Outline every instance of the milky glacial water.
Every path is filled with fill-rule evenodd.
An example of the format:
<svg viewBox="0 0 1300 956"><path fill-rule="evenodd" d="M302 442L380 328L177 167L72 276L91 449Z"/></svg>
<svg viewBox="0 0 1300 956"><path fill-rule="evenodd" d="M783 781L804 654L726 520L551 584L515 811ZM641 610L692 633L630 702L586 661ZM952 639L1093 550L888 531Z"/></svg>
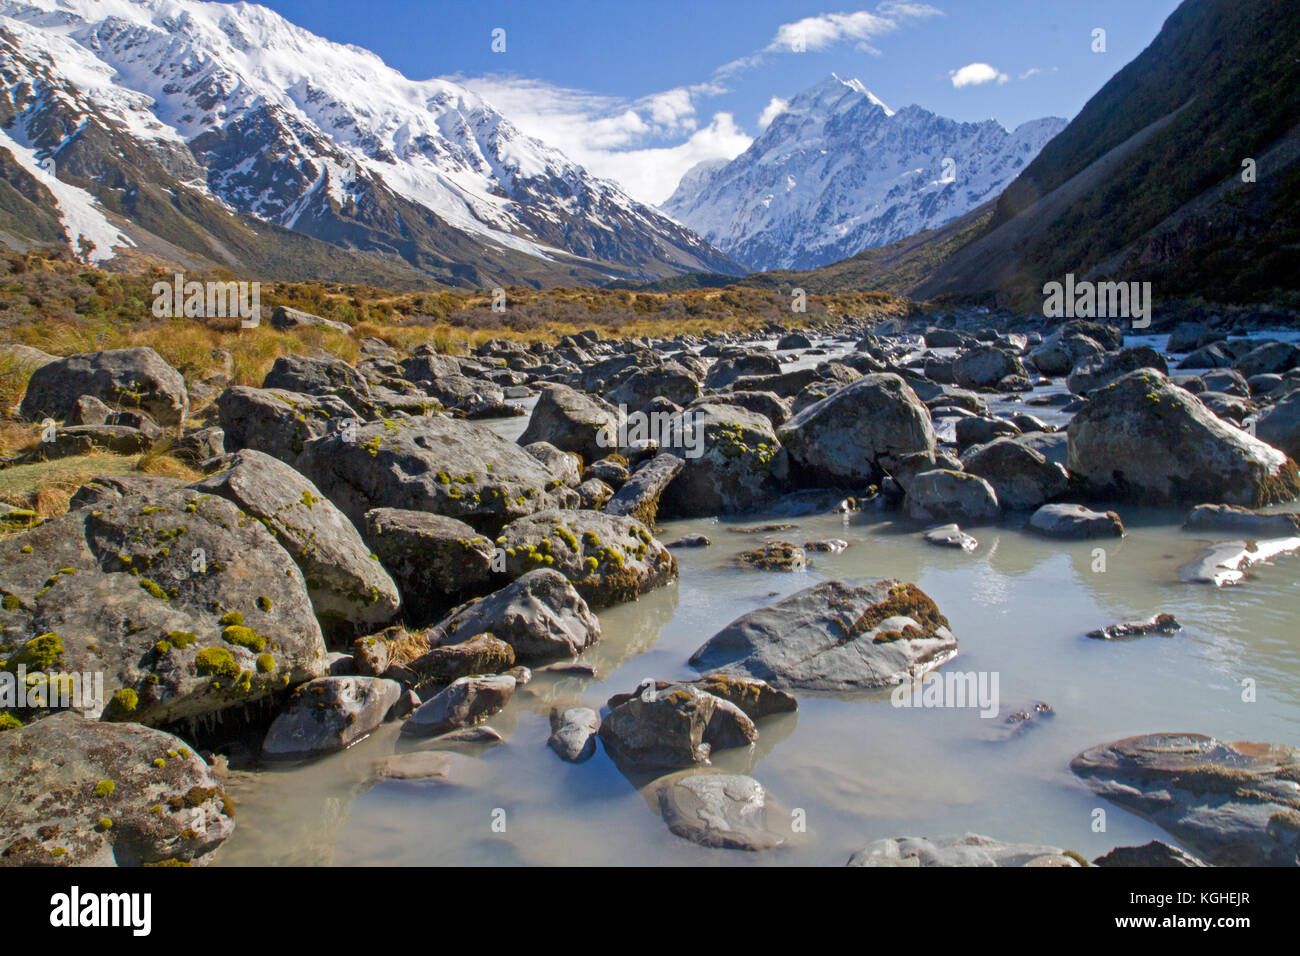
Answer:
<svg viewBox="0 0 1300 956"><path fill-rule="evenodd" d="M1091 858L1117 846L1171 838L1159 828L1094 796L1068 772L1069 759L1088 746L1144 732L1181 731L1292 744L1300 743L1300 555L1253 568L1242 585L1222 589L1179 581L1178 571L1215 539L1180 529L1185 514L1118 506L1129 532L1123 539L1059 543L1024 533L1023 516L973 531L979 550L965 554L925 544L920 527L888 512L665 522L656 533L664 541L698 531L713 540L709 548L678 550L680 582L599 614L604 638L581 658L598 672L594 680L540 673L489 724L506 739L468 759L452 783L369 781L375 762L411 747L392 723L343 753L298 768L234 775L228 786L238 806L237 829L217 858L225 866L305 863L351 865L507 864L838 865L872 840L901 835L932 836L973 831L1004 840L1056 844ZM701 848L668 832L649 791L639 792L601 750L585 764L564 764L546 746L551 708L583 704L600 710L610 695L632 690L642 678L693 678L689 654L735 617L825 579L915 581L949 617L960 654L942 669L997 673L1001 712L988 720L975 709L895 708L886 692L838 697L799 693L799 712L762 720L756 746L716 753L712 769L751 774L769 791L775 830L806 818L806 833L791 832L788 846L760 853ZM851 545L842 554L811 554L811 568L790 574L737 567L733 558L765 537L728 530L775 521L796 525L776 536L794 542L841 537ZM1172 612L1184 627L1177 635L1108 643L1083 636L1091 629L1160 612ZM1047 701L1056 713L1008 739L1001 733L1005 716L1035 701ZM1093 832L1094 808L1106 809L1106 832ZM523 431L523 418L500 424L505 433ZM1255 684L1255 701L1242 700L1245 680ZM1105 550L1105 571L1096 570L1096 547Z"/></svg>

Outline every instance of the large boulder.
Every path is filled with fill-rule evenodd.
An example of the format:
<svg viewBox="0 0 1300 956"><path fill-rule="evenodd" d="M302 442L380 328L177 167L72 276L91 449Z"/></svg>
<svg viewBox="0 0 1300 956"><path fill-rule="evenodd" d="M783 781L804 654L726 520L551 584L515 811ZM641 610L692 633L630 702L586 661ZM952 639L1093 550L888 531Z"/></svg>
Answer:
<svg viewBox="0 0 1300 956"><path fill-rule="evenodd" d="M634 599L643 593L671 582L677 575L676 559L637 519L594 511L551 510L517 519L505 528L498 543L504 550L507 574L517 576L541 567L555 570L570 580L590 607L599 608Z"/></svg>
<svg viewBox="0 0 1300 956"><path fill-rule="evenodd" d="M505 587L479 600L468 602L454 610L428 632L429 643L436 646L458 645L487 633L511 646L519 663L532 664L573 657L600 639L601 631L599 621L579 594L564 576L553 570L542 568L525 574Z"/></svg>
<svg viewBox="0 0 1300 956"><path fill-rule="evenodd" d="M1096 793L1129 810L1153 820L1211 864L1219 866L1295 866L1300 864L1300 749L1286 745L1245 742L1226 742L1199 734L1159 733L1128 738L1088 749L1071 760L1071 769Z"/></svg>
<svg viewBox="0 0 1300 956"><path fill-rule="evenodd" d="M581 456L584 462L592 462L617 449L612 446L608 438L617 437L618 419L615 410L605 402L590 397L568 386L551 383L543 386L527 427L519 439L521 446L542 440L564 451L572 452Z"/></svg>
<svg viewBox="0 0 1300 956"><path fill-rule="evenodd" d="M235 386L225 390L217 399L218 415L227 450L250 449L261 451L292 465L307 441L321 436L331 429L358 425L360 418L358 412L336 396L315 397L299 393Z"/></svg>
<svg viewBox="0 0 1300 956"><path fill-rule="evenodd" d="M78 354L41 365L31 375L20 409L22 416L30 421L48 417L61 421L73 413L79 398L89 394L111 406L140 409L163 427L176 427L181 425L188 411L189 401L183 376L160 357L151 347L137 347Z"/></svg>
<svg viewBox="0 0 1300 956"><path fill-rule="evenodd" d="M355 632L372 632L393 620L401 603L397 586L367 546L353 524L312 483L288 465L264 453L249 449L224 457L217 472L191 486L196 490L226 498L265 526L299 566L305 578L312 604L326 631L350 636Z"/></svg>
<svg viewBox="0 0 1300 956"><path fill-rule="evenodd" d="M928 522L942 522L975 523L995 521L1000 517L1001 511L998 496L989 482L979 476L942 468L936 468L914 474L909 480L904 501L905 512L912 520Z"/></svg>
<svg viewBox="0 0 1300 956"><path fill-rule="evenodd" d="M409 626L421 626L431 623L454 606L468 598L489 590L495 550L491 541L464 522L441 515L393 508L378 508L365 513L366 541L395 582L401 597L404 618Z"/></svg>
<svg viewBox="0 0 1300 956"><path fill-rule="evenodd" d="M1002 507L1017 510L1032 510L1064 493L1069 485L1069 477L1064 467L1054 462L1049 462L1043 455L1024 445L1007 438L1001 438L968 450L962 457L965 472L985 479L995 491L997 501Z"/></svg>
<svg viewBox="0 0 1300 956"><path fill-rule="evenodd" d="M161 725L244 707L283 688L324 674L326 650L301 570L259 521L242 513L228 500L187 489L172 489L105 499L45 522L26 532L0 539L0 594L7 595L0 616L0 636L33 671L101 672L108 701L104 716ZM43 666L31 666L34 655Z"/></svg>
<svg viewBox="0 0 1300 956"><path fill-rule="evenodd" d="M611 515L632 517L653 528L658 512L660 497L684 467L684 459L668 452L663 452L641 465L608 501L604 510Z"/></svg>
<svg viewBox="0 0 1300 956"><path fill-rule="evenodd" d="M1026 377L1026 372L1019 358L1005 347L986 345L966 351L953 362L953 376L957 384L968 389L993 388L1009 377Z"/></svg>
<svg viewBox="0 0 1300 956"><path fill-rule="evenodd" d="M342 360L331 356L312 357L294 354L279 356L262 381L262 389L292 392L318 397L331 395L340 398L359 411L368 411L371 404L371 390L368 382L357 370Z"/></svg>
<svg viewBox="0 0 1300 956"><path fill-rule="evenodd" d="M757 739L758 733L751 720L734 705L703 690L694 683L672 684L659 690L652 681L647 681L629 699L612 708L600 725L599 734L611 756L624 770L635 771L673 769L709 763L713 751L747 745Z"/></svg>
<svg viewBox="0 0 1300 956"><path fill-rule="evenodd" d="M1073 335L1055 335L1050 337L1029 353L1029 359L1043 375L1052 376L1068 375L1076 365L1101 355L1106 350L1097 341L1086 335L1075 334Z"/></svg>
<svg viewBox="0 0 1300 956"><path fill-rule="evenodd" d="M399 699L403 689L396 681L360 676L321 677L299 687L268 729L260 751L264 759L277 760L307 759L343 750L368 735L379 726Z"/></svg>
<svg viewBox="0 0 1300 956"><path fill-rule="evenodd" d="M618 385L605 394L606 400L632 411L643 409L653 398L662 397L678 405L687 405L700 395L700 384L696 376L682 364L670 360L658 365L640 369L621 381Z"/></svg>
<svg viewBox="0 0 1300 956"><path fill-rule="evenodd" d="M897 375L885 373L865 376L800 412L783 426L778 434L789 458L792 477L808 485L838 485L857 489L880 480L887 469L908 454L934 452L935 438L928 410L908 385Z"/></svg>
<svg viewBox="0 0 1300 956"><path fill-rule="evenodd" d="M780 360L770 352L747 350L719 358L717 362L711 367L705 380L706 387L716 390L725 388L743 376L763 376L780 374Z"/></svg>
<svg viewBox="0 0 1300 956"><path fill-rule="evenodd" d="M1282 395L1276 402L1260 412L1255 417L1254 434L1261 440L1281 450L1293 459L1300 460L1300 388Z"/></svg>
<svg viewBox="0 0 1300 956"><path fill-rule="evenodd" d="M684 435L683 441L665 450L683 459L682 471L665 487L660 499L660 511L666 518L740 513L759 506L771 500L784 486L785 460L771 423L766 417L737 406L708 402L692 406L670 421L670 433Z"/></svg>
<svg viewBox="0 0 1300 956"><path fill-rule="evenodd" d="M486 427L475 423L434 415L407 420L370 422L352 430L336 431L307 442L296 465L358 526L363 526L365 513L378 506L437 513L459 519L485 532L494 532L514 518L577 499L571 489L564 488L536 458Z"/></svg>
<svg viewBox="0 0 1300 956"><path fill-rule="evenodd" d="M270 322L273 328L282 331L289 331L303 328L316 327L322 327L346 334L351 334L352 328L344 323L328 319L300 310L285 306L278 306L273 310Z"/></svg>
<svg viewBox="0 0 1300 956"><path fill-rule="evenodd" d="M1300 493L1297 465L1282 452L1216 417L1195 397L1158 372L1144 368L1125 375L1090 395L1090 400L1069 424L1069 472L1082 478L1096 494L1114 496L1155 506L1209 501L1257 506L1290 500Z"/></svg>
<svg viewBox="0 0 1300 956"><path fill-rule="evenodd" d="M1151 368L1163 374L1168 374L1168 367L1160 353L1148 346L1139 346L1105 354L1080 364L1068 375L1067 386L1074 394L1090 393L1110 383L1124 374L1142 368Z"/></svg>
<svg viewBox="0 0 1300 956"><path fill-rule="evenodd" d="M134 723L113 724L89 720L73 713L65 712L0 735L0 779L5 780L5 812L0 817L0 861L9 866L203 865L234 830L233 809L207 764L189 746L175 736Z"/></svg>
<svg viewBox="0 0 1300 956"><path fill-rule="evenodd" d="M919 678L955 656L958 647L945 618L927 595L914 585L891 580L882 580L860 585L831 580L804 589L776 603L742 615L703 644L690 658L690 664L699 670L762 680L776 688L842 692L888 687Z"/></svg>

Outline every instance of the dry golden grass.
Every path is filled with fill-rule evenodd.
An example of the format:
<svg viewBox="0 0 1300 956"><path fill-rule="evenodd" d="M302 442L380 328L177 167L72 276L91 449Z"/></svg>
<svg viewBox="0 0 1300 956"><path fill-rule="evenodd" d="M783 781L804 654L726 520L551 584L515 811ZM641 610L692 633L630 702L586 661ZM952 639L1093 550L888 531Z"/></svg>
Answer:
<svg viewBox="0 0 1300 956"><path fill-rule="evenodd" d="M142 473L191 481L196 480L201 474L162 452L153 451L139 456L126 456L104 453L73 456L48 462L15 465L0 471L0 500L15 507L33 510L44 519L66 513L71 498L80 487L98 476Z"/></svg>

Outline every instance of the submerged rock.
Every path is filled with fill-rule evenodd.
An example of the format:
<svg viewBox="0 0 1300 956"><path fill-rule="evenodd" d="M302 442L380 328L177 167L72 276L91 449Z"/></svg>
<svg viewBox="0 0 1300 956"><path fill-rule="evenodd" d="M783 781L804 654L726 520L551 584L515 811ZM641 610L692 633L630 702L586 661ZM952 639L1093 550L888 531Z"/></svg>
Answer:
<svg viewBox="0 0 1300 956"><path fill-rule="evenodd" d="M1047 537L1070 540L1077 540L1101 537L1122 537L1125 531L1119 515L1112 511L1104 513L1093 511L1080 504L1046 504L1036 510L1028 522L1027 529Z"/></svg>
<svg viewBox="0 0 1300 956"><path fill-rule="evenodd" d="M774 604L745 614L708 640L689 660L699 670L763 680L779 689L802 689L839 692L887 687L918 678L956 655L958 646L936 604L915 585L883 579L860 586L834 580L809 587Z"/></svg>
<svg viewBox="0 0 1300 956"><path fill-rule="evenodd" d="M1185 851L1158 840L1153 840L1142 846L1117 847L1106 854L1093 860L1093 865L1103 867L1161 867L1168 868L1187 867L1194 868L1207 866L1204 862Z"/></svg>
<svg viewBox="0 0 1300 956"><path fill-rule="evenodd" d="M963 836L950 836L934 838L900 837L876 841L854 854L849 861L848 866L945 867L1076 867L1088 865L1080 856L1064 849L1040 845L1007 843L969 832Z"/></svg>
<svg viewBox="0 0 1300 956"><path fill-rule="evenodd" d="M1237 506L1216 504L1200 504L1193 509L1184 526L1185 530L1240 535L1248 535L1253 538L1280 538L1300 535L1300 514L1292 512L1278 513L1268 513Z"/></svg>
<svg viewBox="0 0 1300 956"><path fill-rule="evenodd" d="M947 524L932 529L924 533L924 539L927 543L938 546L958 549L969 552L976 550L978 546L977 539L961 530L957 524Z"/></svg>
<svg viewBox="0 0 1300 956"><path fill-rule="evenodd" d="M596 737L600 723L599 715L589 707L571 707L562 711L553 710L550 717L552 732L547 742L553 751L567 762L578 763L589 759L596 751Z"/></svg>
<svg viewBox="0 0 1300 956"><path fill-rule="evenodd" d="M5 865L137 865L153 863L203 864L234 831L233 809L207 764L178 737L134 723L113 724L90 720L65 712L0 735L0 776L5 782L5 805L0 820L0 857Z"/></svg>
<svg viewBox="0 0 1300 956"><path fill-rule="evenodd" d="M1215 866L1297 866L1300 862L1300 750L1286 745L1246 742L1225 742L1199 734L1160 733L1133 737L1087 749L1071 760L1071 770L1098 794L1131 811L1151 819Z"/></svg>
<svg viewBox="0 0 1300 956"><path fill-rule="evenodd" d="M1275 557L1300 550L1300 536L1294 537L1262 540L1240 539L1219 542L1209 547L1198 559L1179 569L1180 580L1189 583L1204 583L1219 586L1237 584L1245 578L1245 571L1252 565L1270 560Z"/></svg>
<svg viewBox="0 0 1300 956"><path fill-rule="evenodd" d="M767 793L758 781L743 775L692 772L670 778L657 785L656 793L661 814L671 833L704 847L756 851L774 848L785 843L784 837L770 828L767 818Z"/></svg>
<svg viewBox="0 0 1300 956"><path fill-rule="evenodd" d="M1170 636L1182 629L1172 614L1160 613L1147 620L1118 623L1088 632L1087 637L1102 640L1130 639L1154 635Z"/></svg>
<svg viewBox="0 0 1300 956"><path fill-rule="evenodd" d="M766 571L795 571L807 568L808 562L804 549L788 541L770 541L756 549L740 553L737 560L742 564Z"/></svg>

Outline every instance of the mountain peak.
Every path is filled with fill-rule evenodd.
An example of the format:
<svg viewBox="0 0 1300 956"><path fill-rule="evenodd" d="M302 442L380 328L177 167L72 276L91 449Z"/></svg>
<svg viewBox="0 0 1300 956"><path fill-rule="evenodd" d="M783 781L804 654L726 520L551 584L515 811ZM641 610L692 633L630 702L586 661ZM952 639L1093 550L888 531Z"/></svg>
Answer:
<svg viewBox="0 0 1300 956"><path fill-rule="evenodd" d="M914 105L892 112L859 81L832 74L795 96L788 106L742 154L723 166L693 169L663 206L666 212L751 269L815 268L944 224L995 197L1066 123L1056 118L1025 123L1013 134L995 122L960 123Z"/></svg>
<svg viewBox="0 0 1300 956"><path fill-rule="evenodd" d="M859 104L863 98L882 109L887 116L892 116L893 112L884 102L877 97L857 78L843 78L833 72L818 83L796 95L790 103L790 110L813 110L820 113L836 113Z"/></svg>

